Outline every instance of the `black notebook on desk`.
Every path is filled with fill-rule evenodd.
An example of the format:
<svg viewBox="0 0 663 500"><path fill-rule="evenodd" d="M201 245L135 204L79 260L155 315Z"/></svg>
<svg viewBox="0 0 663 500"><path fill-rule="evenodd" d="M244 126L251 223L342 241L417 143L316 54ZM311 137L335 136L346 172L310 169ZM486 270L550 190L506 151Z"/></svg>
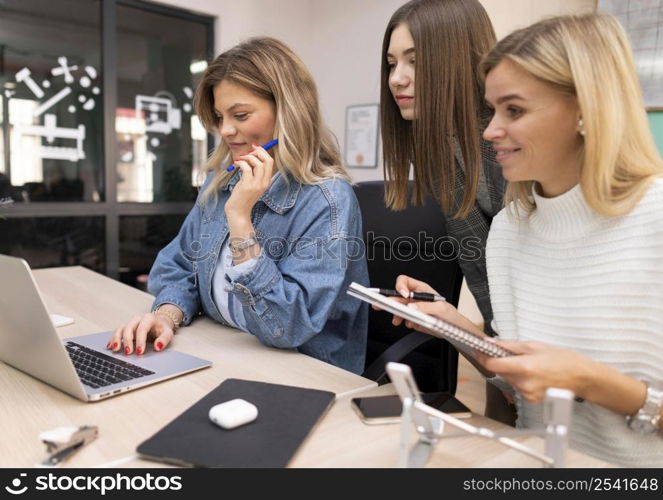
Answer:
<svg viewBox="0 0 663 500"><path fill-rule="evenodd" d="M150 438L138 446L137 452L145 458L181 465L200 467L225 467L234 468L257 467L268 468L285 467L318 420L329 409L335 398L335 394L325 391L237 379L228 379ZM236 398L240 398L252 403L258 408L258 417L253 422L227 431L210 421L208 414L211 407Z"/></svg>

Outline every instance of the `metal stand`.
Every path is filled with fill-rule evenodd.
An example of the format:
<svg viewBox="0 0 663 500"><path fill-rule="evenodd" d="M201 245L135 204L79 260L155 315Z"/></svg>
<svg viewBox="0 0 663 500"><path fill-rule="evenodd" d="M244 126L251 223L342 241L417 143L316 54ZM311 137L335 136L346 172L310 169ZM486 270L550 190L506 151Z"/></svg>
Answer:
<svg viewBox="0 0 663 500"><path fill-rule="evenodd" d="M435 446L440 439L469 435L475 435L494 440L506 446L538 460L546 467L560 468L565 466L566 451L574 397L573 392L563 389L551 388L546 391L544 406L544 420L545 428L541 430L527 430L498 433L486 428L474 426L411 398L404 398L401 424L401 433L399 453L399 467L416 468L425 466ZM545 436L545 452L542 454L516 441L508 436L531 436L534 435ZM443 434L445 423L459 429L461 433ZM410 446L413 427L419 436L414 446Z"/></svg>

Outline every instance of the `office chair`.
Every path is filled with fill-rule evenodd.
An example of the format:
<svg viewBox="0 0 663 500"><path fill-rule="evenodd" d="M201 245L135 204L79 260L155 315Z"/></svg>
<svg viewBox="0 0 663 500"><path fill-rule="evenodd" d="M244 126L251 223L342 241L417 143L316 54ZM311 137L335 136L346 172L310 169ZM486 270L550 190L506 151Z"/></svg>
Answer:
<svg viewBox="0 0 663 500"><path fill-rule="evenodd" d="M411 206L401 211L393 211L387 208L384 201L384 183L380 181L359 182L354 189L362 211L364 241L366 245L369 277L372 287L393 288L398 275L405 274L430 284L453 305L457 307L462 281L462 273L457 263L458 244L451 241L447 235L445 217L438 204L429 197L423 206ZM448 342L423 333L410 330L403 325L396 327L391 324L392 315L383 311L376 311L370 308L369 315L366 367L363 376L381 384L389 382L385 367L388 361L397 361L410 365L421 390L425 392L444 391L454 395L457 383L458 353Z"/></svg>

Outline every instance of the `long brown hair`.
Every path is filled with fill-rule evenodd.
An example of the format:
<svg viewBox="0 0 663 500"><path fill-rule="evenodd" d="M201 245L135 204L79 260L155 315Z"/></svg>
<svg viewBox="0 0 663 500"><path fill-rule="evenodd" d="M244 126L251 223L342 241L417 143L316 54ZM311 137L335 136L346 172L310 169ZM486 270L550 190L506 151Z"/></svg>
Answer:
<svg viewBox="0 0 663 500"><path fill-rule="evenodd" d="M399 8L390 19L383 38L381 73L381 129L383 144L386 203L392 209L404 209L408 204L408 182L410 163L414 164L414 180L413 203L421 204L426 193L435 195L446 213L452 213L456 217L465 217L475 202L481 166L480 139L481 131L489 114L483 99L483 84L478 68L482 56L492 48L496 39L490 19L478 0L412 0ZM393 30L401 24L406 25L411 33L415 47L415 119L411 121L402 118L389 87L390 71L386 56ZM465 188L460 206L454 207L455 160L456 140L459 145L465 167Z"/></svg>
<svg viewBox="0 0 663 500"><path fill-rule="evenodd" d="M514 32L499 42L485 58L481 65L482 74L486 75L506 58L512 61L536 78L549 84L563 93L577 98L585 132L580 171L580 185L587 203L598 213L607 216L623 215L631 211L649 187L652 180L663 173L663 162L657 151L647 120L643 99L627 35L617 19L607 14L588 14L576 16L561 16L545 20ZM518 213L521 206L527 213L536 209L531 196L534 180L509 183L504 202Z"/></svg>
<svg viewBox="0 0 663 500"><path fill-rule="evenodd" d="M276 168L302 184L312 184L332 178L350 179L342 166L337 143L334 136L323 122L319 107L317 90L312 76L298 56L285 44L273 38L265 37L254 37L222 53L207 68L197 88L194 100L195 108L202 124L210 133L218 134L218 120L214 106L214 87L223 80L245 87L256 95L274 103L276 116L275 137L279 139L279 145L273 150ZM204 199L226 183L235 174L226 172L224 168L230 161L229 147L221 140L204 167L204 172L215 171L217 176L203 195Z"/></svg>

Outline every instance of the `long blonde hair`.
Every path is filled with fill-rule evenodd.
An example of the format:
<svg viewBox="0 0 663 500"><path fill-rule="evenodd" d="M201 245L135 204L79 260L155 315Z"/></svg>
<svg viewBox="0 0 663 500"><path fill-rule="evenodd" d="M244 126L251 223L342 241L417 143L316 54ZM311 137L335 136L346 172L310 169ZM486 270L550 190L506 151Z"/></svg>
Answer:
<svg viewBox="0 0 663 500"><path fill-rule="evenodd" d="M279 144L274 150L275 165L282 174L303 184L314 184L332 178L350 179L342 166L337 142L323 121L319 109L317 89L310 73L295 53L279 40L267 37L254 37L219 55L207 68L197 88L194 100L196 111L204 127L211 133L218 134L218 119L215 112L213 91L215 86L224 80L244 87L258 96L274 103L276 119L274 136L279 139ZM226 184L234 174L225 171L232 157L225 141L221 141L204 166L203 173L213 171L217 174L203 195L203 200Z"/></svg>
<svg viewBox="0 0 663 500"><path fill-rule="evenodd" d="M478 0L413 0L401 6L391 17L383 37L380 100L386 203L392 209L403 209L409 204L408 187L410 163L414 164L413 203L422 204L425 194L431 194L438 200L444 211L457 217L464 217L475 204L481 166L480 137L488 111L483 100L483 85L478 66L483 55L495 45L495 34L488 15ZM393 30L401 24L407 26L413 38L415 49L415 120L410 121L403 119L389 87L390 68L386 58ZM458 142L465 166L464 176L465 182L463 196L459 206L455 207L456 141Z"/></svg>
<svg viewBox="0 0 663 500"><path fill-rule="evenodd" d="M581 160L580 185L587 202L594 211L605 216L618 216L630 212L647 190L652 180L663 174L663 166L648 125L644 104L627 36L619 22L612 16L604 14L589 14L576 16L561 16L541 21L524 29L517 30L499 42L481 63L482 72L485 76L504 59L511 60L535 77L555 87L565 94L577 97L585 134ZM535 209L531 194L534 181L509 183L505 197L505 204L512 202L530 212Z"/></svg>

